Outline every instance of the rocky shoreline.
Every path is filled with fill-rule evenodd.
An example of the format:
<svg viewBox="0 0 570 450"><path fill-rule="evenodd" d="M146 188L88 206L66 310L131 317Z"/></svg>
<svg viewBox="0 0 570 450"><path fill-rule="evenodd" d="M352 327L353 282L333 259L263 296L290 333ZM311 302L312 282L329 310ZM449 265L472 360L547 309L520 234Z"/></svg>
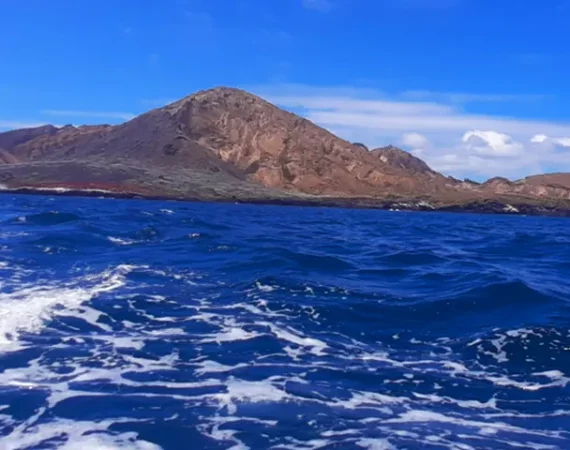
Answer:
<svg viewBox="0 0 570 450"><path fill-rule="evenodd" d="M306 207L327 207L353 209L373 209L397 212L436 212L530 216L570 217L570 204L536 204L520 202L520 199L511 199L511 203L488 199L450 203L432 203L426 200L410 199L345 198L339 198L310 196L282 198L250 198L246 199L234 198L204 198L188 196L155 195L124 191L119 191L85 188L87 189L55 187L34 187L24 186L15 188L4 187L0 188L0 194L33 195L43 195L69 197L85 197L166 201L271 205Z"/></svg>

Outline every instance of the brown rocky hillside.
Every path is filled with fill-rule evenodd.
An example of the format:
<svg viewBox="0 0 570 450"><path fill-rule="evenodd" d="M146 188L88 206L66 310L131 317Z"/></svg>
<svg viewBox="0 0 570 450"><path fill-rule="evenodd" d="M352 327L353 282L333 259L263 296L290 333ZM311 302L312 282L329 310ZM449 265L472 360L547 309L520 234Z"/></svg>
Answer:
<svg viewBox="0 0 570 450"><path fill-rule="evenodd" d="M0 183L9 188L20 186L71 186L75 188L101 186L117 191L135 192L147 196L172 196L178 198L231 199L262 199L320 198L357 199L366 199L367 204L389 198L417 199L428 200L435 204L484 201L497 199L521 202L552 200L570 201L570 175L556 174L531 177L514 182L498 178L484 183L462 182L436 172L420 159L403 150L390 146L369 151L365 145L348 142L303 118L279 108L252 94L234 88L217 88L199 92L167 106L153 110L119 126L41 127L0 133Z"/></svg>

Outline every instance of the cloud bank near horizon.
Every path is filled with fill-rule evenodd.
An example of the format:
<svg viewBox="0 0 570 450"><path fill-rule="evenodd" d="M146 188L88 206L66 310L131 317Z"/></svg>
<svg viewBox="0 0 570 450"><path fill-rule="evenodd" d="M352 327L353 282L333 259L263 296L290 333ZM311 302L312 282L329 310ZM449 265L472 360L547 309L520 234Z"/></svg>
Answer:
<svg viewBox="0 0 570 450"><path fill-rule="evenodd" d="M387 93L376 90L350 87L321 87L287 84L254 87L253 91L279 106L292 110L347 140L364 143L371 148L392 144L400 146L423 159L435 169L449 175L481 179L490 176L503 176L511 178L520 178L531 174L548 171L570 171L570 123L509 117L469 112L469 105L506 102L541 102L543 95L510 95L457 93L421 91L409 91L394 93Z"/></svg>

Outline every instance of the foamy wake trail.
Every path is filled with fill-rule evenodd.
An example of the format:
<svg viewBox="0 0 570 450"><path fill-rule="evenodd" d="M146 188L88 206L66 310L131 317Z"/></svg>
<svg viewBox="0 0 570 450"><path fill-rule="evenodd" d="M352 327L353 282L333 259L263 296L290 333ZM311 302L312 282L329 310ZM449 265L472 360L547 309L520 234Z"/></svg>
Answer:
<svg viewBox="0 0 570 450"><path fill-rule="evenodd" d="M10 292L0 292L0 352L16 350L22 347L21 336L26 333L38 333L50 319L57 315L67 315L70 310L76 309L101 293L112 291L121 287L125 284L125 275L133 270L133 266L121 265L113 269L106 270L100 274L83 276L64 283L46 281L42 284L21 285Z"/></svg>
<svg viewBox="0 0 570 450"><path fill-rule="evenodd" d="M194 430L210 444L187 448L230 448L238 450L265 448L304 450L327 448L361 448L375 450L394 450L398 448L436 448L458 450L485 448L565 448L567 433L547 424L547 420L565 420L567 411L538 412L533 416L525 415L495 393L507 387L523 398L534 393L565 388L569 381L561 371L536 371L531 381L504 372L495 366L471 366L458 359L449 340L432 341L407 338L410 348L397 348L406 337L372 343L325 330L313 308L298 310L267 301L281 289L260 284L228 300L211 289L212 284L196 285L194 277L148 267L121 265L97 275L81 276L60 287L54 283L21 287L0 295L0 333L3 351L25 343L25 334L41 332L50 320L65 316L86 321L95 328L63 334L56 345L45 346L44 352L20 365L0 371L0 387L43 399L43 405L23 423L9 407L0 412L0 429L9 430L0 441L0 450L25 450L55 442L53 448L68 450L159 450L164 424L185 430ZM522 330L513 330L472 343L471 347L498 363L508 357L510 340L531 334ZM113 419L93 420L110 404L118 406ZM477 398L458 396L457 386L470 393L485 388L489 395ZM136 431L152 429L157 443L146 442ZM76 421L68 419L84 409L94 406L94 415L79 414ZM98 295L113 291L112 303ZM172 297L168 286L181 287ZM148 277L143 284L134 275ZM363 378L371 380L366 385L359 382ZM540 421L529 426L528 419Z"/></svg>

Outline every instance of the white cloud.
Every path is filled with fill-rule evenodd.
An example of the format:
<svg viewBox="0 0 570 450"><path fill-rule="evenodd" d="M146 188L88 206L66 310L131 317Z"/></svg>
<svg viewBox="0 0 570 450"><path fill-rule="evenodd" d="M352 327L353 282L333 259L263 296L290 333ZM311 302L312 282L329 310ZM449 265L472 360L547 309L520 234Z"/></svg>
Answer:
<svg viewBox="0 0 570 450"><path fill-rule="evenodd" d="M107 112L85 111L63 110L44 110L40 113L47 115L56 117L63 117L73 119L80 118L109 119L123 121L131 120L136 115L130 113L118 112ZM28 121L24 120L0 120L0 130L8 130L26 128L33 128L52 124L57 127L61 127L64 125L51 123L51 121L32 120ZM79 120L73 120L73 123L82 122Z"/></svg>
<svg viewBox="0 0 570 450"><path fill-rule="evenodd" d="M64 117L73 118L77 117L82 118L94 118L122 120L126 121L132 119L136 116L132 113L120 112L107 112L91 111L69 110L42 110L41 113L52 116Z"/></svg>
<svg viewBox="0 0 570 450"><path fill-rule="evenodd" d="M309 110L321 111L322 113L331 112L336 113L341 111L348 114L374 113L385 116L415 114L428 115L439 115L453 113L453 107L434 103L390 101L386 100L368 100L343 97L325 97L315 96L311 97L303 96L290 96L270 95L266 97L271 101L282 106L294 108L303 108Z"/></svg>
<svg viewBox="0 0 570 450"><path fill-rule="evenodd" d="M4 130L8 130L26 128L33 128L48 125L48 122L34 121L28 121L6 120L0 120L0 129Z"/></svg>
<svg viewBox="0 0 570 450"><path fill-rule="evenodd" d="M510 134L516 134L520 133L527 135L542 131L546 134L570 134L570 124L564 124L518 119L466 114L456 111L447 114L427 115L421 110L414 112L414 107L408 103L395 105L395 110L400 108L401 112L395 111L391 114L380 115L371 113L371 111L345 111L340 109L335 111L326 111L312 108L309 112L308 118L316 122L327 125L340 125L379 130L406 131L410 129L425 132L455 132L461 135L472 129L489 129ZM403 113L409 109L410 114ZM448 108L446 105L441 108Z"/></svg>
<svg viewBox="0 0 570 450"><path fill-rule="evenodd" d="M535 135L528 142L518 141L510 136L494 132L479 132L467 132L462 141L462 145L458 145L449 150L456 153L442 155L436 153L430 162L435 169L446 173L464 176L506 176L512 178L519 178L548 170L563 171L570 171L570 138L552 139L542 134Z"/></svg>
<svg viewBox="0 0 570 450"><path fill-rule="evenodd" d="M404 146L413 148L414 150L424 149L429 146L429 141L424 135L417 133L407 133L402 136L401 142Z"/></svg>
<svg viewBox="0 0 570 450"><path fill-rule="evenodd" d="M532 137L531 140L532 143L542 143L548 140L549 139L548 136L547 136L543 134L539 134Z"/></svg>
<svg viewBox="0 0 570 450"><path fill-rule="evenodd" d="M404 99L430 101L458 104L487 103L525 102L537 102L549 97L545 95L531 94L495 94L477 93L445 92L421 91L406 91L401 94Z"/></svg>
<svg viewBox="0 0 570 450"><path fill-rule="evenodd" d="M570 170L570 123L502 116L469 112L469 103L479 103L478 110L486 103L532 101L540 102L544 97L539 95L444 93L417 91L412 95L410 91L391 93L370 89L360 89L353 87L320 87L286 84L251 88L257 94L280 106L290 109L351 142L362 142L370 148L391 144L399 144L425 159L433 168L458 177L482 178L488 176L505 176L517 178L545 170Z"/></svg>
<svg viewBox="0 0 570 450"><path fill-rule="evenodd" d="M435 155L430 162L431 166L436 170L444 173L459 177L474 177L483 176L484 178L498 176L516 176L516 170L510 171L509 169L515 166L509 166L507 170L499 173L496 162L491 159L471 154L467 154L463 153L461 148L457 148L449 151L455 151L458 153L446 153L442 155Z"/></svg>
<svg viewBox="0 0 570 450"><path fill-rule="evenodd" d="M523 144L513 141L511 136L493 131L482 131L476 130L474 131L470 131L464 134L462 141L466 146L469 149L480 155L503 157L513 157L519 155L524 149Z"/></svg>
<svg viewBox="0 0 570 450"><path fill-rule="evenodd" d="M543 134L539 134L532 137L531 140L532 143L549 145L550 146L557 146L566 147L570 148L570 137L556 138L551 138Z"/></svg>
<svg viewBox="0 0 570 450"><path fill-rule="evenodd" d="M331 10L333 6L331 0L302 0L302 3L305 8L322 12L327 12Z"/></svg>

